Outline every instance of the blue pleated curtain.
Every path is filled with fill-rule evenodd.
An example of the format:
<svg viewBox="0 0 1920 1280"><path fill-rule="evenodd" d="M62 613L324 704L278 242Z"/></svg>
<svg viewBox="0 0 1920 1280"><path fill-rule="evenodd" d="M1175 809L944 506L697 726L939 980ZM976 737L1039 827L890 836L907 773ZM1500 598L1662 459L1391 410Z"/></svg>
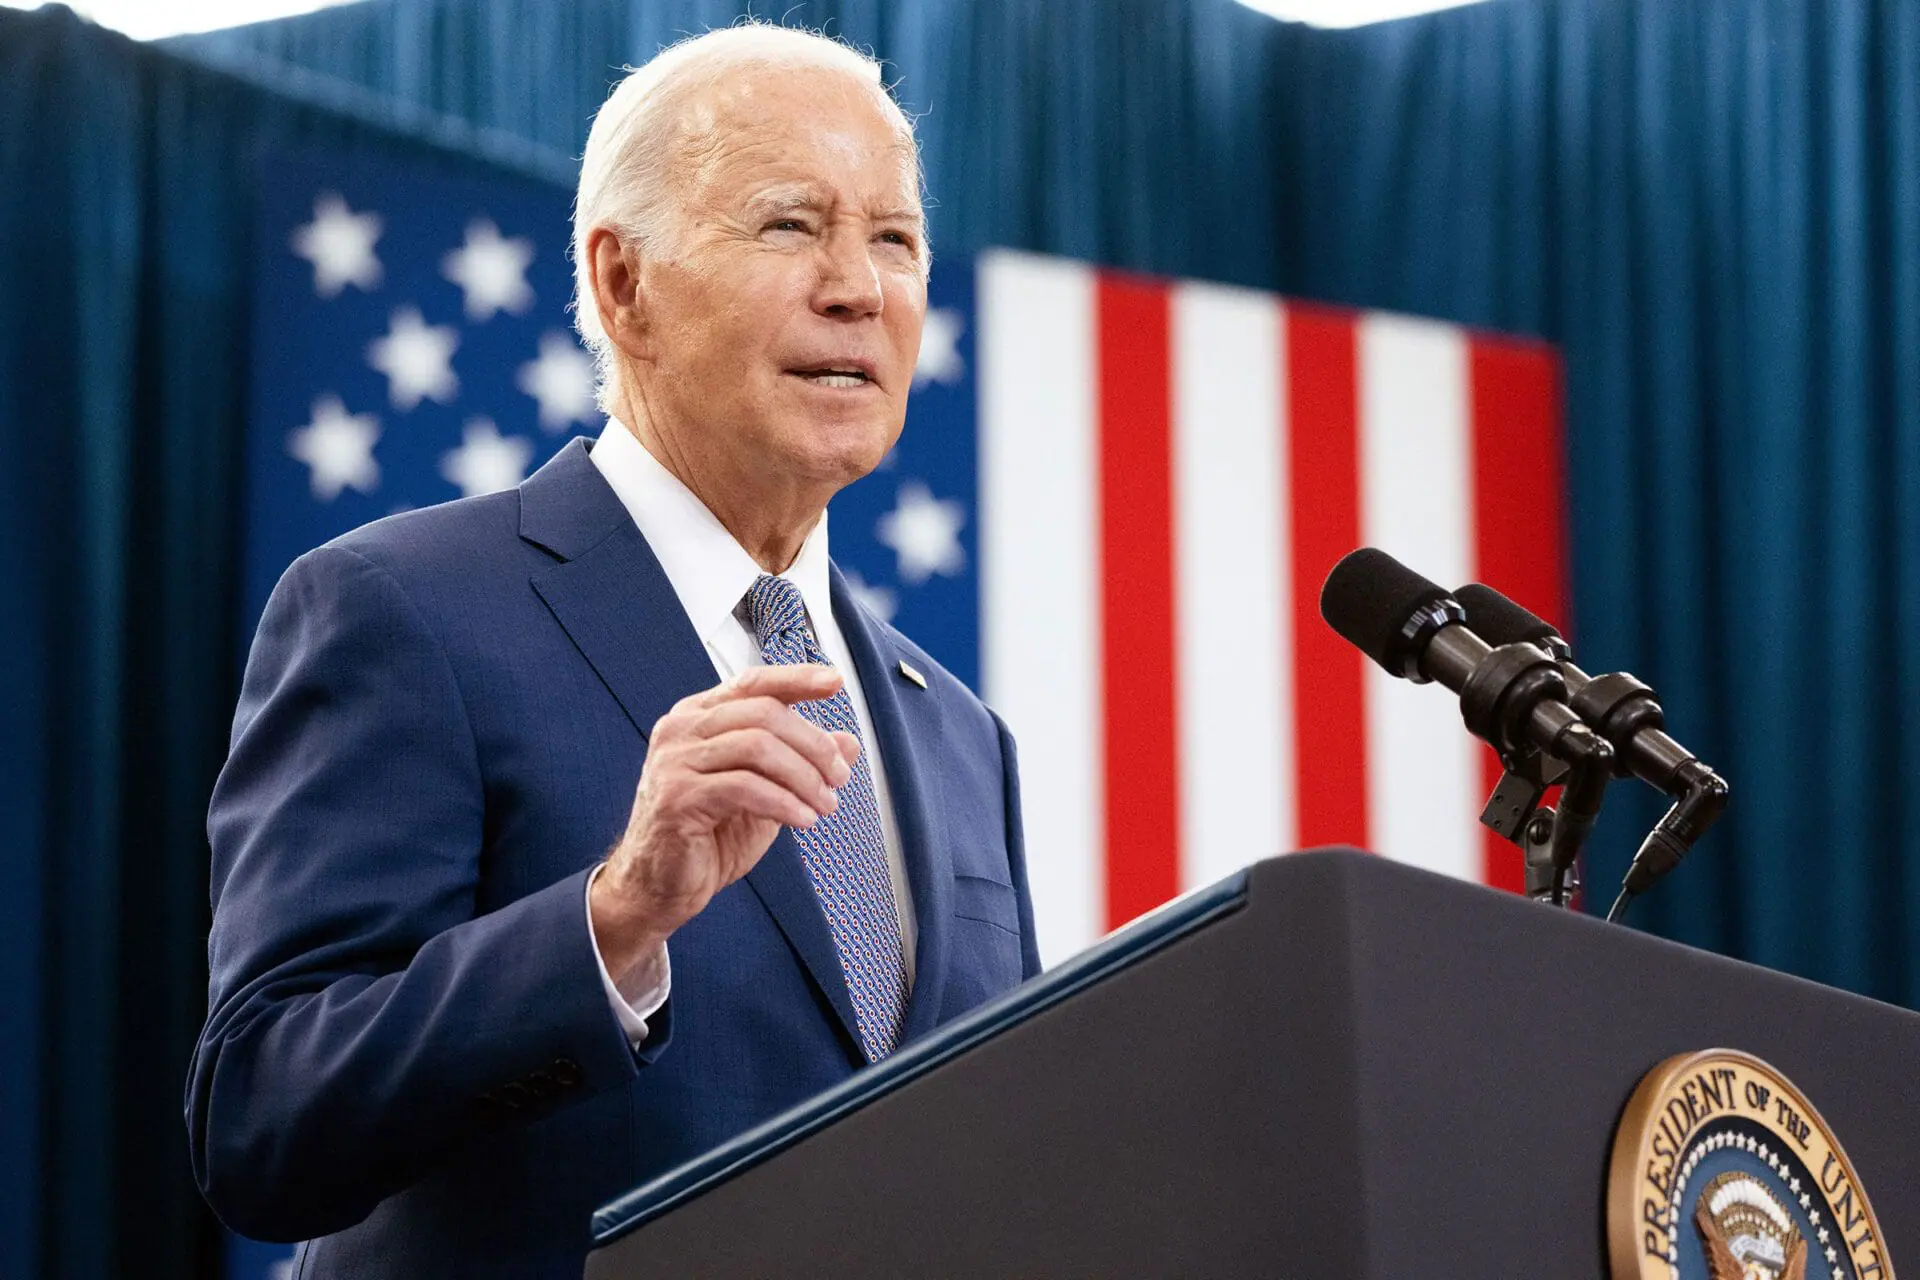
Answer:
<svg viewBox="0 0 1920 1280"><path fill-rule="evenodd" d="M246 400L254 173L289 149L326 146L392 163L475 171L474 152L497 153L502 172L524 172L539 159L520 145L444 121L431 131L466 154L421 144L363 120L367 102L337 91L326 109L291 101L97 29L60 10L0 13L0 652L0 1278L217 1276L218 1240L189 1175L181 1108L187 1056L204 1013L207 903L206 797L222 757L238 683L239 474Z"/></svg>
<svg viewBox="0 0 1920 1280"><path fill-rule="evenodd" d="M1504 0L1353 32L1315 32L1270 21L1227 0L799 2L779 13L875 48L922 119L938 250L1001 244L1538 334L1566 353L1575 638L1589 669L1630 668L1662 691L1673 730L1733 780L1735 803L1719 830L1631 916L1641 927L1894 1001L1920 1000L1920 863L1915 856L1920 610L1920 8L1902 0ZM207 1226L186 1179L178 1084L200 1013L205 861L200 815L231 709L251 174L293 144L367 148L420 165L455 163L446 146L563 180L617 67L745 7L689 0L373 0L350 8L172 44L213 72L89 29L61 11L0 15L0 593L0 716L0 1258L0 1275L193 1275L212 1265ZM1604 898L1658 807L1623 784L1604 818L1589 869Z"/></svg>

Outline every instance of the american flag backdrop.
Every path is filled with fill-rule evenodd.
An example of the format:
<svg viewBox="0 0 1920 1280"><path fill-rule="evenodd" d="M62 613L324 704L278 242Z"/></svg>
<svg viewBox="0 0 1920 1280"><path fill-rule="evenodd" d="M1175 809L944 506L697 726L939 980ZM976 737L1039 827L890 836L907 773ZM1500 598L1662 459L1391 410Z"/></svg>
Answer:
<svg viewBox="0 0 1920 1280"><path fill-rule="evenodd" d="M1498 768L1462 729L1452 698L1386 678L1319 622L1318 587L1336 558L1360 544L1377 544L1443 585L1485 579L1547 616L1565 616L1557 364L1549 348L1424 320L1303 304L1248 290L1122 275L1059 259L997 252L938 261L907 433L879 471L837 497L830 513L833 555L869 603L977 688L1009 720L1020 745L1029 858L1044 956L1054 962L1165 899L1276 851L1346 841L1463 877L1518 887L1520 858L1475 821ZM312 159L278 166L260 203L245 634L279 573L298 553L370 518L516 483L574 434L598 431L588 360L570 335L567 194L535 183L447 177Z"/></svg>
<svg viewBox="0 0 1920 1280"><path fill-rule="evenodd" d="M593 404L591 360L574 339L566 306L572 277L565 254L569 200L552 186L503 178L429 174L313 153L279 157L261 183L257 219L247 507L245 635L250 633L278 576L297 555L351 528L390 513L515 484L577 433L597 431L602 419Z"/></svg>
<svg viewBox="0 0 1920 1280"><path fill-rule="evenodd" d="M1321 307L1218 285L1135 278L1030 255L991 254L976 265L982 688L1019 738L1030 861L1043 948L1057 958L1172 896L1279 850L1348 842L1457 876L1519 889L1520 855L1476 824L1499 770L1492 752L1467 737L1453 698L1388 677L1332 633L1318 617L1318 589L1337 558L1360 544L1378 545L1444 586L1484 579L1552 618L1565 616L1557 358L1541 345L1401 316Z"/></svg>

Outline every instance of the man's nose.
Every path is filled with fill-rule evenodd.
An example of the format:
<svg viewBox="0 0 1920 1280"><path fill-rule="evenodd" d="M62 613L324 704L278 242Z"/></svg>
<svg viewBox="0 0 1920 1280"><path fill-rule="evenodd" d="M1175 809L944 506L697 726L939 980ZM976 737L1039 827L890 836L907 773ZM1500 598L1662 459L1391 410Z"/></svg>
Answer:
<svg viewBox="0 0 1920 1280"><path fill-rule="evenodd" d="M824 314L839 316L865 316L879 313L883 304L883 295L878 272L863 231L841 226L826 238L821 248L821 280L815 296L815 308Z"/></svg>

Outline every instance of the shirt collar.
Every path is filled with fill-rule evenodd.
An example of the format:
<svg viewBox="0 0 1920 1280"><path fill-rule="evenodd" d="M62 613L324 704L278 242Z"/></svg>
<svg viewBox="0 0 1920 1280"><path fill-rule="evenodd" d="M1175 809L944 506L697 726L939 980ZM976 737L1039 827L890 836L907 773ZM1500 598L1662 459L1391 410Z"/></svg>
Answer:
<svg viewBox="0 0 1920 1280"><path fill-rule="evenodd" d="M703 643L713 643L720 628L736 617L735 609L763 570L703 503L621 423L610 417L589 456L638 526ZM827 517L824 511L788 569L781 575L797 585L818 631L822 619L831 618Z"/></svg>

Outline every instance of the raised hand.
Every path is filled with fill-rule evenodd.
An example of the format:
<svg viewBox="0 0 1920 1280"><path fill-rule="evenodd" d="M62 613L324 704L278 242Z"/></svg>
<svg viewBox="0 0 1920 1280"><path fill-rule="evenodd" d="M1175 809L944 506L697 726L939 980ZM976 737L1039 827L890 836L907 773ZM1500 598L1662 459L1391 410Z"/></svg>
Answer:
<svg viewBox="0 0 1920 1280"><path fill-rule="evenodd" d="M846 784L860 747L854 735L824 731L797 715L792 704L826 698L838 690L843 678L829 666L803 665L753 667L717 687L681 700L654 725L627 828L592 884L588 904L602 957L617 984L722 889L748 873L766 851L781 826L805 827L837 807L835 788Z"/></svg>

